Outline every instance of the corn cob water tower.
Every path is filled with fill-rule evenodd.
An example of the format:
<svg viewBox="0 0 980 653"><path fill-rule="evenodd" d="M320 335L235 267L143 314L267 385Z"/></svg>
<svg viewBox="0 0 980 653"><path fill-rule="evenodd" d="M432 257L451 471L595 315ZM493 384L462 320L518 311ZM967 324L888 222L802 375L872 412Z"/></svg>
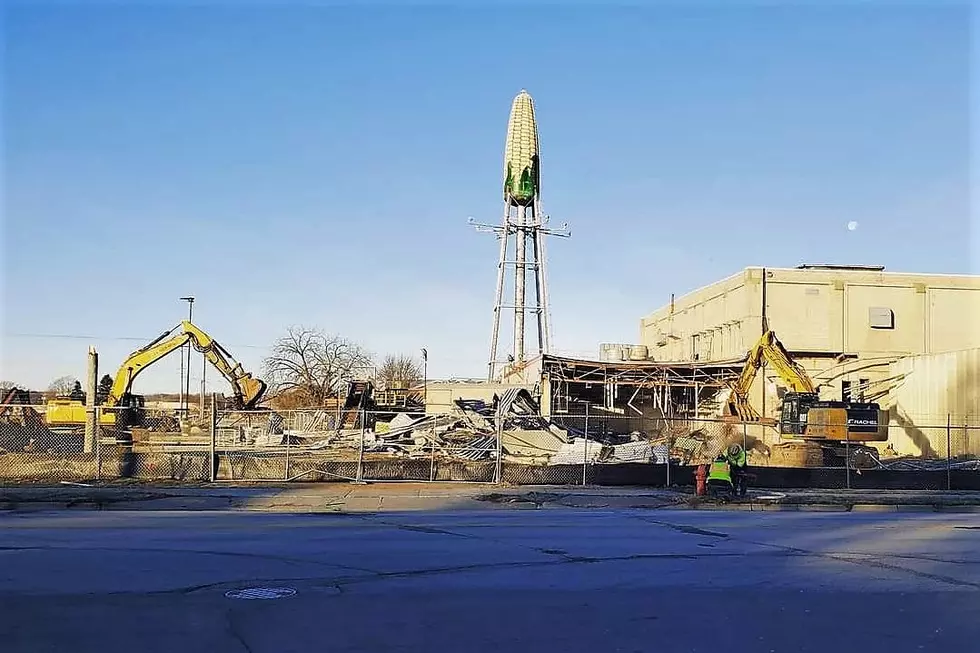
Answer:
<svg viewBox="0 0 980 653"><path fill-rule="evenodd" d="M550 349L551 326L548 299L544 241L546 235L570 237L566 224L559 230L545 228L550 219L541 212L541 172L538 133L533 99L524 89L514 98L507 129L504 161L503 216L500 226L471 222L479 231L495 232L500 243L488 373L488 379L493 380L506 364L519 365L529 357L525 342L528 313L536 318L537 347L533 354L547 353ZM513 350L501 359L499 348L501 315L506 311L513 313ZM533 274L534 302L528 305L526 295L529 269ZM512 298L505 301L505 285L508 270L513 270Z"/></svg>

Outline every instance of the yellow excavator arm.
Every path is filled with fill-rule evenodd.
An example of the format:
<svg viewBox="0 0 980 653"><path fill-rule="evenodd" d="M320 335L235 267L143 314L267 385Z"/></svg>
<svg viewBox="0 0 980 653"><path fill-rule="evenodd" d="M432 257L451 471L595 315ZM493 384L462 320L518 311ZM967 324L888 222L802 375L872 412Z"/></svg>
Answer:
<svg viewBox="0 0 980 653"><path fill-rule="evenodd" d="M756 376L764 360L770 364L790 390L800 393L815 393L817 388L804 369L794 362L782 344L771 330L767 330L752 348L740 375L732 386L727 408L730 415L738 417L744 421L760 421L760 414L749 404L748 395Z"/></svg>
<svg viewBox="0 0 980 653"><path fill-rule="evenodd" d="M266 384L245 371L222 346L197 326L185 320L177 328L166 332L149 344L131 354L123 363L115 375L113 385L105 402L105 406L114 406L120 403L124 395L128 394L137 375L144 369L189 342L229 381L233 388L237 407L241 409L254 408L265 392Z"/></svg>

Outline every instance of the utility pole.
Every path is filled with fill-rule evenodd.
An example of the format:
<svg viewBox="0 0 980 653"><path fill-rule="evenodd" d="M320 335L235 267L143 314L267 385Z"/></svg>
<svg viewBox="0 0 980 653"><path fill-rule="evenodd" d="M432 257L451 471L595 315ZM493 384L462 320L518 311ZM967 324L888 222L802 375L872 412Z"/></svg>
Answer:
<svg viewBox="0 0 980 653"><path fill-rule="evenodd" d="M98 445L98 434L99 430L97 405L98 377L98 355L95 347L90 345L88 354L86 381L86 417L83 448L84 453L93 453Z"/></svg>
<svg viewBox="0 0 980 653"><path fill-rule="evenodd" d="M185 416L189 406L190 388L191 362L191 352L192 348L189 342L186 346L186 366L187 372L185 380L182 373L181 402L181 414ZM188 321L192 323L194 296L180 297L180 300L188 302ZM181 366L184 367L184 354L182 351L181 356Z"/></svg>

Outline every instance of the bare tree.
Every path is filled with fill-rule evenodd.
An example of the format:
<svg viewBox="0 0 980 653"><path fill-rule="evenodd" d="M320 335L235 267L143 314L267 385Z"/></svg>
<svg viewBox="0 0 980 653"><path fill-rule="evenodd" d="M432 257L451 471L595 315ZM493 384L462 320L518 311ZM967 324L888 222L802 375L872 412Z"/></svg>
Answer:
<svg viewBox="0 0 980 653"><path fill-rule="evenodd" d="M9 390L13 388L19 387L17 383L5 380L0 380L0 391L5 390Z"/></svg>
<svg viewBox="0 0 980 653"><path fill-rule="evenodd" d="M364 374L372 365L372 355L358 344L336 335L329 335L317 329L305 327L292 327L273 346L271 355L264 360L265 378L274 394L289 394L298 405L313 406L323 405L326 399L339 391L345 383Z"/></svg>
<svg viewBox="0 0 980 653"><path fill-rule="evenodd" d="M48 386L48 392L57 396L67 396L73 391L79 382L75 377L68 375L54 379Z"/></svg>
<svg viewBox="0 0 980 653"><path fill-rule="evenodd" d="M406 384L411 385L422 380L422 371L417 361L409 355L387 355L377 373L378 380L390 388L400 384Z"/></svg>

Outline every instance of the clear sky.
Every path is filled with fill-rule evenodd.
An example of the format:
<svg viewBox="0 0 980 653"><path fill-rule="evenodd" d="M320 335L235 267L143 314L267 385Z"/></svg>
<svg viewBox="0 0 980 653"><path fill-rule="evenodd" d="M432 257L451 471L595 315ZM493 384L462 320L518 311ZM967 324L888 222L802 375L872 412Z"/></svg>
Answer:
<svg viewBox="0 0 980 653"><path fill-rule="evenodd" d="M84 6L9 3L4 16L3 378L41 388L59 374L83 375L87 345L99 347L103 371L112 373L127 353L175 324L187 311L179 296L196 295L195 320L256 371L267 348L290 324L315 326L354 339L378 354L430 352L430 376L482 376L486 368L498 244L466 225L467 217L499 222L504 135L511 99L523 87L535 97L542 150L542 199L554 222L569 221L573 237L549 244L554 343L557 351L596 355L599 342L635 342L641 317L679 295L751 265L794 266L805 261L882 264L893 270L950 273L971 272L970 189L970 6L938 1L926 3L662 3L650 7L572 6L351 7L287 3L169 7L149 3ZM141 377L138 391L176 389L177 362L171 360Z"/></svg>

